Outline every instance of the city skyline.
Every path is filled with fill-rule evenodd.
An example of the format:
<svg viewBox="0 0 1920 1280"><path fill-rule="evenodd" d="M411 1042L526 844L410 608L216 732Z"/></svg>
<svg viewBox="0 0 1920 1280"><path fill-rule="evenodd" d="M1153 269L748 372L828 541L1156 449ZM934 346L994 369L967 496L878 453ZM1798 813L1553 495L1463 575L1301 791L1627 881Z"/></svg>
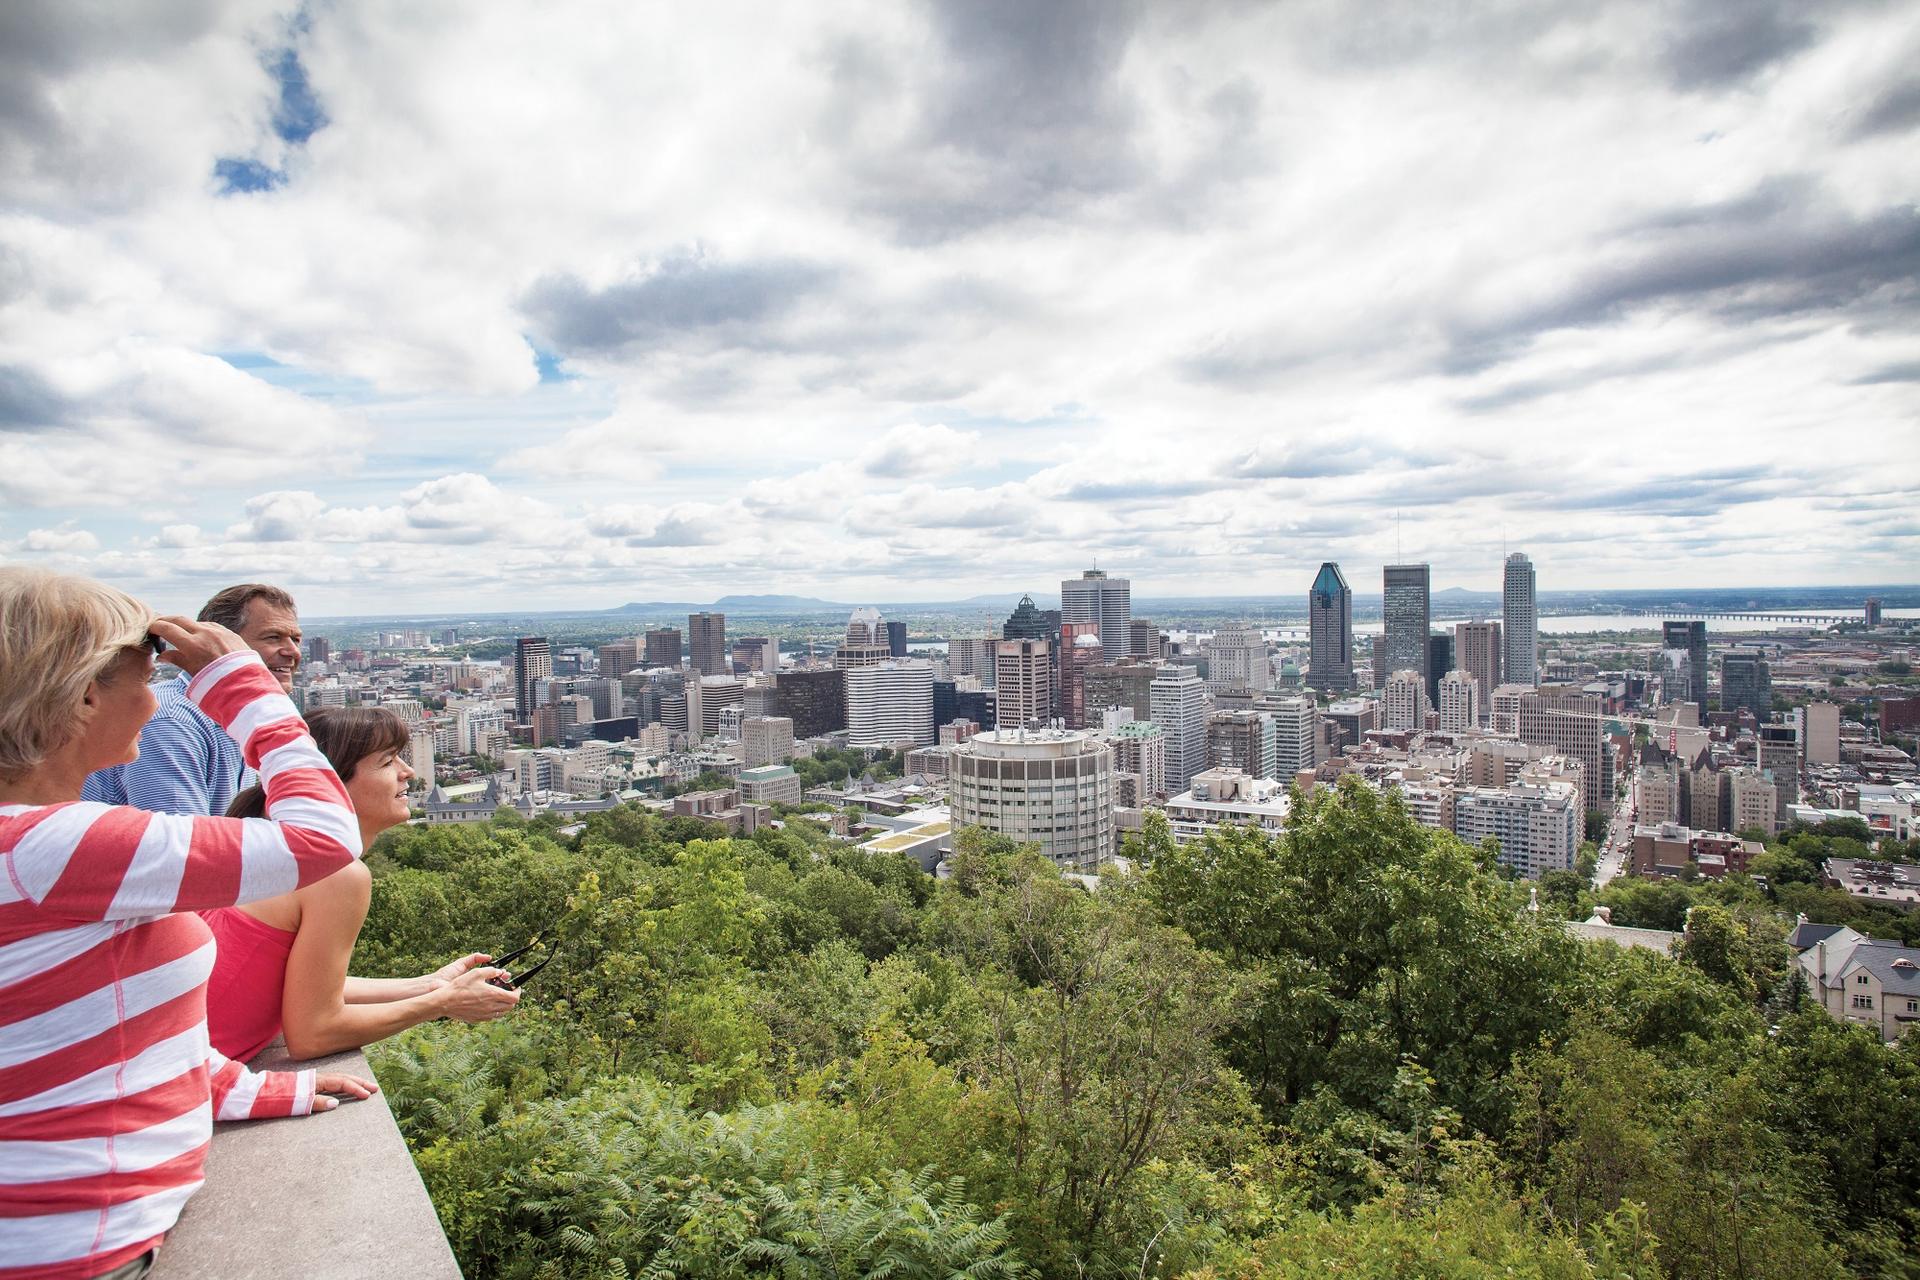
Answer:
<svg viewBox="0 0 1920 1280"><path fill-rule="evenodd" d="M1431 563L1434 589L1498 590L1504 555L1523 547L1556 589L1904 581L1920 558L1912 421L1920 400L1920 175L1912 167L1914 34L1898 6L1726 15L1712 5L1537 6L1525 12L979 4L647 12L606 2L393 12L351 1L146 6L105 24L64 5L0 13L0 204L0 560L89 574L179 608L239 579L282 583L312 616L613 605L775 592L874 602L997 591L1098 568L1153 596L1295 594L1319 564Z"/></svg>

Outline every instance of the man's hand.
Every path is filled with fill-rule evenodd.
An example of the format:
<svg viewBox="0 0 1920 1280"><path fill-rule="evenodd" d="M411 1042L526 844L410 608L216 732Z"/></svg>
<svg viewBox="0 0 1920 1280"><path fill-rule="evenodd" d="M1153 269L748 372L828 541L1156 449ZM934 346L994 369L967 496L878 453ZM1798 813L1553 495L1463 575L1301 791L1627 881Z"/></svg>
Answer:
<svg viewBox="0 0 1920 1280"><path fill-rule="evenodd" d="M340 1098L326 1095L339 1095L348 1100L364 1100L379 1090L377 1083L371 1080L343 1073L322 1073L316 1077L316 1094L313 1107L314 1114L331 1110L339 1105Z"/></svg>
<svg viewBox="0 0 1920 1280"><path fill-rule="evenodd" d="M220 624L194 621L181 616L162 616L154 619L150 626L151 633L166 642L169 648L161 659L195 676L209 664L226 654L248 651L250 647L235 633Z"/></svg>

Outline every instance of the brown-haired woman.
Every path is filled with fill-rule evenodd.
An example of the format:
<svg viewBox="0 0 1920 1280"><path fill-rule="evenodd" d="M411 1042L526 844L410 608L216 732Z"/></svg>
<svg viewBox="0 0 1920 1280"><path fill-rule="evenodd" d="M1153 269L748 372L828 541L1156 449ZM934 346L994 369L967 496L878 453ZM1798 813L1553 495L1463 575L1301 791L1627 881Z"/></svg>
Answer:
<svg viewBox="0 0 1920 1280"><path fill-rule="evenodd" d="M215 1047L232 1058L246 1061L283 1032L289 1055L303 1060L371 1043L417 1024L445 1017L476 1023L498 1017L515 1006L520 993L488 982L505 971L486 967L487 954L467 954L431 974L412 979L363 979L347 975L351 954L370 902L371 874L358 862L320 881L274 898L203 913L219 946L207 994L209 1035ZM403 757L410 741L407 724L388 710L321 707L307 716L313 739L341 779L358 817L363 846L408 818L407 783L414 773ZM229 816L250 817L264 800L256 787L238 794L229 809Z"/></svg>

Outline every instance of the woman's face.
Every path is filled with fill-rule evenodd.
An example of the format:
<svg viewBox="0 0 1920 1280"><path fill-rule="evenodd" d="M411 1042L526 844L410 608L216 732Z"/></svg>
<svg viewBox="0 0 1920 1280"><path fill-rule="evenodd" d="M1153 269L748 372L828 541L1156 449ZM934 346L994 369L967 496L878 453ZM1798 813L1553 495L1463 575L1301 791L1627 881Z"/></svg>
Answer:
<svg viewBox="0 0 1920 1280"><path fill-rule="evenodd" d="M83 731L90 764L95 769L133 762L139 755L139 733L155 712L157 701L147 683L152 674L153 657L146 648L124 650L90 687L87 695L89 711Z"/></svg>
<svg viewBox="0 0 1920 1280"><path fill-rule="evenodd" d="M364 757L345 786L361 825L363 835L369 842L373 835L405 822L410 815L407 799L407 784L415 773L398 751L383 750Z"/></svg>

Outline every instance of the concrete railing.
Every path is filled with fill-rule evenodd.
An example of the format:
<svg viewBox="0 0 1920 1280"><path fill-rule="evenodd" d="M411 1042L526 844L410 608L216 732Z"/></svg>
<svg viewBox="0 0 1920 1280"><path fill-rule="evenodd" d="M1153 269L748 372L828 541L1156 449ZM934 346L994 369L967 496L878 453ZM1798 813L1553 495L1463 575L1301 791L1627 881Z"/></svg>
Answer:
<svg viewBox="0 0 1920 1280"><path fill-rule="evenodd" d="M460 1280L460 1271L383 1093L363 1102L344 1102L335 1111L310 1117L218 1124L206 1165L206 1185L189 1203L158 1255L152 1280L281 1280ZM351 1050L297 1066L372 1076L363 1054ZM284 1047L277 1043L252 1064L256 1069L287 1069Z"/></svg>

